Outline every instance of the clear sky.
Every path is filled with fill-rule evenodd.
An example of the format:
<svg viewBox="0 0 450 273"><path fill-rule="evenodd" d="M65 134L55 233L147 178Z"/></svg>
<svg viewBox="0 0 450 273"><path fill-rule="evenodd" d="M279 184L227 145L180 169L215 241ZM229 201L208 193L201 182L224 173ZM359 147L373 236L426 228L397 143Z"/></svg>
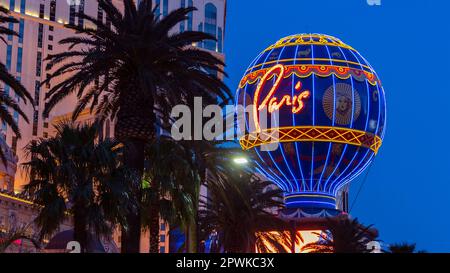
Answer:
<svg viewBox="0 0 450 273"><path fill-rule="evenodd" d="M365 224L373 224L380 231L380 239L386 243L403 242L417 243L418 248L433 252L450 252L450 64L450 0L381 0L381 6L371 6L364 0L228 0L225 44L229 87L235 89L245 69L257 54L280 38L291 34L308 32L329 34L339 38L356 49L368 60L378 73L386 92L388 114L385 140L369 172L365 172L352 183L350 199L352 203L367 173L367 178L350 214Z"/></svg>

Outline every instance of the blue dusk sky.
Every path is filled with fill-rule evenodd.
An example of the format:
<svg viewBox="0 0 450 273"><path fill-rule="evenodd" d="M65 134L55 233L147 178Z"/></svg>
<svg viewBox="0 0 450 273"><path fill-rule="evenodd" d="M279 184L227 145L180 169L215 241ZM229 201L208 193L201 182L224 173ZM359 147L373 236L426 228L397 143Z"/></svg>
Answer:
<svg viewBox="0 0 450 273"><path fill-rule="evenodd" d="M385 243L404 242L417 243L418 249L434 252L450 252L450 87L450 53L450 25L449 20L450 0L381 0L381 6L371 6L364 0L228 0L225 42L227 67L229 75L227 82L232 89L236 89L243 72L258 53L282 37L297 33L322 33L336 36L359 51L377 71L386 92L387 108L387 129L384 143L371 167L353 181L350 193L350 204L354 201L366 174L367 178L350 213L364 224L373 224L379 231L380 237Z"/></svg>

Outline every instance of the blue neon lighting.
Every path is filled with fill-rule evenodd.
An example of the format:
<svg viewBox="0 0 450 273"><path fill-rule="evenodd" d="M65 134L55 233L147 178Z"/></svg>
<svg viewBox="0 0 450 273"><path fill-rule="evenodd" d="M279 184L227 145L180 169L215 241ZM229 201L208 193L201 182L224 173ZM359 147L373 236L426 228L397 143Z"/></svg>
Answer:
<svg viewBox="0 0 450 273"><path fill-rule="evenodd" d="M245 106L252 103L255 91L265 70L279 64L285 65L285 75L281 80L278 93L272 98L272 103L278 103L282 107L290 107L284 96L292 98L296 95L295 85L299 80L302 84L302 89L310 91L310 96L304 100L305 106L300 112L296 113L285 108L279 110L280 117L279 124L270 123L272 128L306 126L341 127L375 134L383 140L386 130L386 100L383 87L379 85L378 77L372 67L360 53L344 46L330 46L328 36L322 39L315 35L304 35L302 39L297 40L294 36L278 43L259 54L250 64L245 73L245 77L236 94L236 101L240 100ZM338 191L350 181L363 172L373 160L375 152L365 146L357 146L349 142L337 144L334 140L317 142L314 138L303 143L292 142L291 144L278 143L278 149L274 151L262 151L256 147L258 171L276 184L285 191L286 197L301 193L320 196L335 196ZM299 196L286 201L289 206L308 206L327 207L334 206L334 201L330 203L310 200L303 196ZM324 134L337 140L346 137L337 131L331 130L323 133L311 132L317 134ZM244 132L249 133L250 119L246 116ZM338 87L341 83L349 86L349 90L342 93ZM274 76L268 81L264 92L277 80ZM366 79L366 72L375 74L375 81ZM333 95L324 93L327 89L333 91ZM341 65L351 70L341 70ZM293 134L301 134L293 129Z"/></svg>

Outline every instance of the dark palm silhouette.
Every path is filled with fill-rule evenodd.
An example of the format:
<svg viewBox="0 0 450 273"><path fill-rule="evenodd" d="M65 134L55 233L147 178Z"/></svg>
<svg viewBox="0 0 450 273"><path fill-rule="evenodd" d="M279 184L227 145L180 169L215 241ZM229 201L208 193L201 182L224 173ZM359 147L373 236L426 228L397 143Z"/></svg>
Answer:
<svg viewBox="0 0 450 273"><path fill-rule="evenodd" d="M150 247L152 252L156 252L159 246L158 226L160 217L169 223L172 228L178 227L185 231L186 237L185 251L192 252L199 252L198 219L199 192L201 184L205 181L208 175L216 175L225 173L227 168L230 164L230 159L234 157L238 149L219 147L220 141L192 141L186 140L176 141L169 137L162 136L150 143L146 149L146 162L145 177L146 185L143 190L143 204L142 213L143 225L150 230Z"/></svg>
<svg viewBox="0 0 450 273"><path fill-rule="evenodd" d="M168 137L161 137L151 142L146 148L146 160L149 162L145 169L142 204L142 223L144 228L150 232L150 252L154 253L159 251L159 222L160 218L167 222L171 228L178 227L185 230L188 224L195 215L194 210L195 206L192 194L195 182L198 178L196 174L191 168L190 163L185 157L186 151L179 143Z"/></svg>
<svg viewBox="0 0 450 273"><path fill-rule="evenodd" d="M404 242L402 243L398 243L389 245L387 253L415 253L416 251L416 245L415 243L411 244ZM417 251L422 253L425 251Z"/></svg>
<svg viewBox="0 0 450 273"><path fill-rule="evenodd" d="M19 101L13 99L6 93L4 89L0 89L0 120L9 126L17 137L20 138L21 136L20 130L16 122L10 113L9 109L16 111L28 123L28 119L25 113L21 110ZM25 103L29 102L33 103L33 99L26 89L14 76L10 74L7 67L2 63L0 63L0 81L11 88L20 99ZM9 12L6 8L0 6L0 39L5 43L7 43L4 35L19 36L18 33L4 26L5 23L18 23L18 21L11 17L7 16ZM0 149L0 159L6 164L6 158L3 150Z"/></svg>
<svg viewBox="0 0 450 273"><path fill-rule="evenodd" d="M262 232L263 231L286 230L286 223L269 211L273 209L278 209L282 207L282 190L270 188L271 182L263 181L257 176L250 172L237 169L229 168L225 176L209 178L207 185L208 189L208 197L206 197L206 201L202 202L199 212L203 235L204 234L218 233L217 244L214 251L223 251L233 253L250 253L255 252L257 246L260 252L287 252L291 248L290 244L290 234L282 232L278 233Z"/></svg>
<svg viewBox="0 0 450 273"><path fill-rule="evenodd" d="M41 248L41 244L39 240L35 238L35 237L30 231L31 229L29 225L23 225L21 226L16 226L8 227L5 232L0 232L0 253L10 252L10 246L14 244L18 240L22 240L29 241L37 251Z"/></svg>
<svg viewBox="0 0 450 273"><path fill-rule="evenodd" d="M187 219L187 225L185 230L186 238L185 250L188 252L202 252L202 246L201 242L204 237L199 227L200 219L199 213L200 195L200 189L202 185L206 185L210 179L227 179L226 175L233 170L231 160L237 156L242 156L242 152L241 148L233 148L232 144L225 141L216 140L214 141L199 141L183 140L177 142L184 152L183 158L185 162L188 162L189 169L192 174L190 183L186 190L190 195L192 199L192 210L193 216Z"/></svg>
<svg viewBox="0 0 450 273"><path fill-rule="evenodd" d="M182 21L187 20L189 14L196 8L182 8L175 10L163 18L158 18L153 9L151 0L142 0L137 7L133 0L123 0L124 12L120 12L110 0L98 0L99 6L105 13L112 27L89 16L83 14L77 15L93 24L92 28L79 29L75 26L67 26L76 29L83 35L64 39L59 43L69 45L70 51L48 56L48 68L52 70L48 82L63 75L68 75L66 80L53 86L47 93L48 105L46 113L65 97L71 94L77 94L79 101L72 118L76 118L83 109L88 108L95 113L100 120L110 117L115 118L115 137L125 145L124 154L124 161L128 168L135 171L137 182L132 184L140 185L144 167L144 145L155 136L158 122L167 120L173 106L184 102L195 96L210 98L220 97L224 100L230 96L230 91L217 75L224 74L222 68L225 64L209 52L191 47L192 44L215 38L207 34L194 31L172 34L171 30ZM122 252L139 252L141 212L137 212L128 216L129 229L122 234ZM141 192L139 188L135 189L137 201L141 199Z"/></svg>
<svg viewBox="0 0 450 273"><path fill-rule="evenodd" d="M347 217L339 217L337 218L332 218L328 219L328 225L327 223L328 231L332 234L317 234L321 237L318 243L311 243L304 246L302 250L305 251L315 253L367 253L373 251L368 248L368 243L375 239L370 230L371 226L365 227L359 223L357 219L352 220Z"/></svg>
<svg viewBox="0 0 450 273"><path fill-rule="evenodd" d="M128 187L123 181L127 173L120 165L118 142L108 139L97 141L97 127L89 125L76 126L70 123L63 123L56 126L57 132L55 137L33 141L25 149L30 156L31 160L23 164L30 175L30 182L25 187L25 192L39 208L39 213L35 221L40 230L40 238L54 233L62 222L69 216L73 217L74 229L74 240L80 242L83 252L87 246L90 231L97 235L110 235L116 224L125 224L124 216L132 205L129 195Z"/></svg>

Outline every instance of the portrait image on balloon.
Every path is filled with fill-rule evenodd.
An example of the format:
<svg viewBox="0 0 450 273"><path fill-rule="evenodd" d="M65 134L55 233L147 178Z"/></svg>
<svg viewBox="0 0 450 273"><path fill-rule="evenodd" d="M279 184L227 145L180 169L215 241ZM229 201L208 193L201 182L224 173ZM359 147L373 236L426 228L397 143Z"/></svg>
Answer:
<svg viewBox="0 0 450 273"><path fill-rule="evenodd" d="M361 54L349 45L332 36L319 34L299 34L283 38L260 53L250 64L240 82L236 95L236 104L252 110L250 114L245 114L239 130L241 134L240 143L243 150L254 150L259 172L283 190L286 208L299 208L336 209L336 195L341 189L367 168L377 154L384 138L386 126L386 108L385 95L381 82L373 68ZM277 145L275 149L263 149L267 145ZM275 112L278 118L274 119Z"/></svg>

